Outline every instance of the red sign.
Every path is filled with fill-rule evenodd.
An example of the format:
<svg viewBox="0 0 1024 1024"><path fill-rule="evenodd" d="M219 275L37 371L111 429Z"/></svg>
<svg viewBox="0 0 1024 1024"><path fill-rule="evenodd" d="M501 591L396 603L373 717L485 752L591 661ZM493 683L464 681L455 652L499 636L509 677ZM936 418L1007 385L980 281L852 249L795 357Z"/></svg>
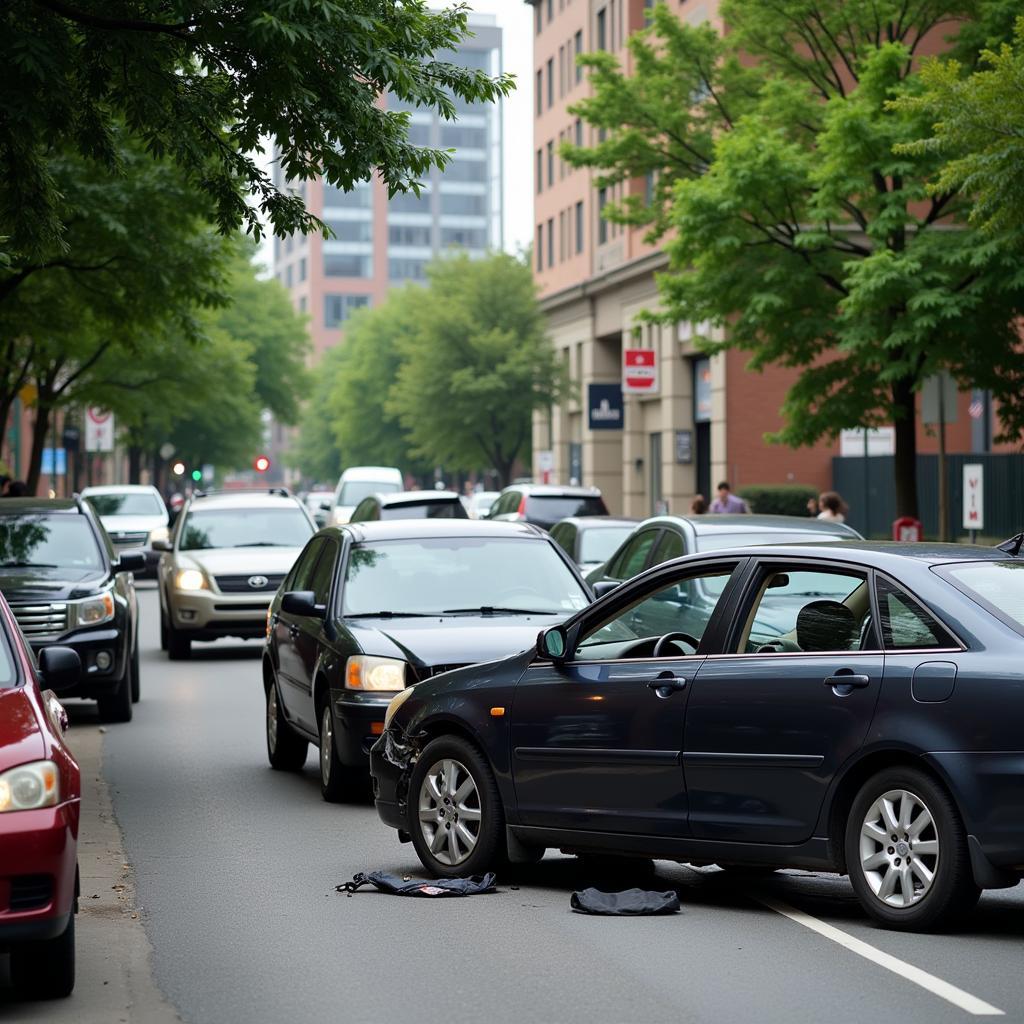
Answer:
<svg viewBox="0 0 1024 1024"><path fill-rule="evenodd" d="M625 393L652 394L658 392L658 377L657 354L654 349L623 348L623 365L622 388Z"/></svg>

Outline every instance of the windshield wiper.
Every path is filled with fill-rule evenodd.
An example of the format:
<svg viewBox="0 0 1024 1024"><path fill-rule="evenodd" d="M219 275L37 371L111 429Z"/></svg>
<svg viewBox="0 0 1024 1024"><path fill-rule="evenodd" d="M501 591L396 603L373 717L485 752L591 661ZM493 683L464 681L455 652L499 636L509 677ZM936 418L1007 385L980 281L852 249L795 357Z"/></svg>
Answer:
<svg viewBox="0 0 1024 1024"><path fill-rule="evenodd" d="M262 541L264 542L252 542L232 545L233 548L263 547L286 546L290 546L273 542Z"/></svg>
<svg viewBox="0 0 1024 1024"><path fill-rule="evenodd" d="M548 615L557 614L562 610L550 609L544 610L494 606L478 606L469 608L446 609L440 614L476 614L487 615L510 614L535 615Z"/></svg>
<svg viewBox="0 0 1024 1024"><path fill-rule="evenodd" d="M375 612L353 613L347 613L342 617L351 619L360 618L397 618L420 617L434 617L439 613L425 612L408 612L379 611Z"/></svg>
<svg viewBox="0 0 1024 1024"><path fill-rule="evenodd" d="M15 560L10 560L0 563L0 568L58 568L56 564Z"/></svg>

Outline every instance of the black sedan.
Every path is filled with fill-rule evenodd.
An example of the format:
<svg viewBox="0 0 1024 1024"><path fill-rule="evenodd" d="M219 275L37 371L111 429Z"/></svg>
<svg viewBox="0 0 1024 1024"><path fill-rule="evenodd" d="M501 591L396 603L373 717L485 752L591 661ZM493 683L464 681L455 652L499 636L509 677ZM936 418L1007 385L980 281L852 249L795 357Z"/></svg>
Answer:
<svg viewBox="0 0 1024 1024"><path fill-rule="evenodd" d="M341 800L354 784L367 780L368 750L382 732L386 707L396 692L450 669L500 657L532 647L539 630L560 622L588 604L591 593L570 560L545 532L529 525L436 519L350 524L323 530L309 542L281 586L269 610L263 665L268 757L274 769L297 770L303 766L310 741L319 747L322 795L329 801Z"/></svg>
<svg viewBox="0 0 1024 1024"><path fill-rule="evenodd" d="M1024 558L981 547L841 542L724 550L669 562L630 581L563 623L541 632L536 648L500 662L451 672L397 695L388 710L384 735L372 750L372 769L378 815L413 845L430 875L476 874L503 861L535 858L545 847L636 855L733 868L799 868L847 873L866 912L889 927L921 931L955 919L974 905L981 889L1015 885L1024 873ZM683 625L657 635L644 627L651 606L672 608ZM693 590L716 597L688 610Z"/></svg>
<svg viewBox="0 0 1024 1024"><path fill-rule="evenodd" d="M133 703L139 700L138 609L132 573L145 569L145 555L141 550L116 553L89 503L76 499L6 498L0 504L0 587L34 653L53 644L74 648L82 663L81 682L66 695L96 699L101 720L123 723L132 719Z"/></svg>

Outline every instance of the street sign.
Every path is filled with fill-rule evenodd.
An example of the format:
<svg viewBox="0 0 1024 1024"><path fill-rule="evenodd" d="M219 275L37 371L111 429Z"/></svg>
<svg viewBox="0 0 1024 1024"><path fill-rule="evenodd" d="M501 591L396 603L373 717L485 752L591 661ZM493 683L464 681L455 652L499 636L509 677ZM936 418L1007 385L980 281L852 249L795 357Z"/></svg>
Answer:
<svg viewBox="0 0 1024 1024"><path fill-rule="evenodd" d="M984 528L984 467L980 464L964 464L963 469L963 516L962 527L967 530L976 531Z"/></svg>
<svg viewBox="0 0 1024 1024"><path fill-rule="evenodd" d="M550 450L543 450L536 453L538 472L542 484L550 484L554 468L554 453Z"/></svg>
<svg viewBox="0 0 1024 1024"><path fill-rule="evenodd" d="M622 388L620 384L592 383L588 385L588 427L592 430L621 430L623 426L623 407Z"/></svg>
<svg viewBox="0 0 1024 1024"><path fill-rule="evenodd" d="M95 407L90 407L86 409L85 422L85 451L90 452L109 452L114 450L114 417L111 412Z"/></svg>
<svg viewBox="0 0 1024 1024"><path fill-rule="evenodd" d="M658 374L657 353L654 349L623 348L623 364L622 387L623 392L637 394L656 394L658 390Z"/></svg>

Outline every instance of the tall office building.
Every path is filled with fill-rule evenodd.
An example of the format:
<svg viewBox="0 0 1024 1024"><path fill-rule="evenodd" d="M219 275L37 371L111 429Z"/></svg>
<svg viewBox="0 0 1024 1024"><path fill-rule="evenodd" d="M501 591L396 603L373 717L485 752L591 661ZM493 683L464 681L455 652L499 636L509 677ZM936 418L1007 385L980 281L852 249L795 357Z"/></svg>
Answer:
<svg viewBox="0 0 1024 1024"><path fill-rule="evenodd" d="M319 235L291 237L274 243L274 273L289 290L297 310L308 313L316 357L341 340L345 323L355 310L381 302L391 286L424 281L426 263L454 245L478 256L502 246L502 136L499 104L467 104L457 99L457 121L445 121L434 111L404 106L389 95L384 102L410 111L410 140L416 144L457 151L444 173L433 169L419 197L408 192L388 200L385 185L377 178L346 193L317 179L301 187L308 208L330 226L334 236L327 241ZM502 69L502 33L493 16L472 14L469 22L472 33L457 51L436 53L437 59L498 75Z"/></svg>

